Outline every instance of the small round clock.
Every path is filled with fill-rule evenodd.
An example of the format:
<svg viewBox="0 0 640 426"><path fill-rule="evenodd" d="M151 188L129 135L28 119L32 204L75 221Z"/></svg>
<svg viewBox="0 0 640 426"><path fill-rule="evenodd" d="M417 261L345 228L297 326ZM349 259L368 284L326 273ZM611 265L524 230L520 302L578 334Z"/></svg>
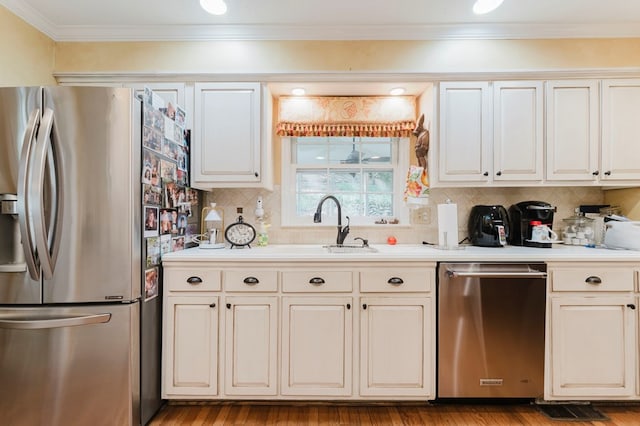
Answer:
<svg viewBox="0 0 640 426"><path fill-rule="evenodd" d="M236 247L250 246L256 237L256 231L253 226L243 221L243 217L239 215L237 222L230 224L225 231L225 239L231 244L231 248Z"/></svg>

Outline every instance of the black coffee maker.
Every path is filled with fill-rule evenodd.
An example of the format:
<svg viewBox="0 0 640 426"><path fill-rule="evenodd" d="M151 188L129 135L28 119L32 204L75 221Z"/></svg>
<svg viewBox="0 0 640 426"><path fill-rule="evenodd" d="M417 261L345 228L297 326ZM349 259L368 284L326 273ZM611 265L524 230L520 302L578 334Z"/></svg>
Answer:
<svg viewBox="0 0 640 426"><path fill-rule="evenodd" d="M512 227L509 242L512 245L547 248L552 248L552 243L548 242L532 241L532 227L538 225L545 225L550 229L552 229L554 214L557 208L545 202L539 201L524 201L513 205L508 209Z"/></svg>
<svg viewBox="0 0 640 426"><path fill-rule="evenodd" d="M510 227L508 215L506 209L500 205L475 205L471 210L468 222L468 233L471 244L476 246L493 247L501 247L506 245L510 232Z"/></svg>

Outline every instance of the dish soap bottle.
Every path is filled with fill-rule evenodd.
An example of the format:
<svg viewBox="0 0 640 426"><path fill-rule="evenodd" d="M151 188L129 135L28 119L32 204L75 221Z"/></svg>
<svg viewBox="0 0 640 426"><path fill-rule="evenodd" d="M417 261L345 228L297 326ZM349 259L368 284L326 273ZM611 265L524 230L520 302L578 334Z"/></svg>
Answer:
<svg viewBox="0 0 640 426"><path fill-rule="evenodd" d="M268 229L271 225L266 223L262 220L259 225L259 229L257 239L257 245L261 247L264 247L268 245Z"/></svg>

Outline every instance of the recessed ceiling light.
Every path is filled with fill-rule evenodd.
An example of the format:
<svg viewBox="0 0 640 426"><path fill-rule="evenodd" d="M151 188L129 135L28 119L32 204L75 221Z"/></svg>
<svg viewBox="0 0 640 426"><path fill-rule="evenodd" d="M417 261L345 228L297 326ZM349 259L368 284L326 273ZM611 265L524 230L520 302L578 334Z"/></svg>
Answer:
<svg viewBox="0 0 640 426"><path fill-rule="evenodd" d="M200 0L200 6L207 12L213 15L221 15L225 14L227 10L227 6L224 0Z"/></svg>
<svg viewBox="0 0 640 426"><path fill-rule="evenodd" d="M502 4L504 0L477 0L473 7L473 12L476 14L485 14L490 12L496 9Z"/></svg>
<svg viewBox="0 0 640 426"><path fill-rule="evenodd" d="M398 87L391 89L389 93L391 94L390 95L396 96L401 95L405 93L405 89L401 87Z"/></svg>
<svg viewBox="0 0 640 426"><path fill-rule="evenodd" d="M296 96L301 96L305 95L306 92L304 88L296 88L292 89L291 93Z"/></svg>

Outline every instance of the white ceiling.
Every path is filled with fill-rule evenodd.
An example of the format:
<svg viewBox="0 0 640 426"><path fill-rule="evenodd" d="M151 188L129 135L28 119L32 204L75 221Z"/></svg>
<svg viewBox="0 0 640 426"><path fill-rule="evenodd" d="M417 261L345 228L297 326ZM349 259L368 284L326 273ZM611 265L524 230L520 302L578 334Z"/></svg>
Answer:
<svg viewBox="0 0 640 426"><path fill-rule="evenodd" d="M476 16L470 11L474 0L226 0L229 12L223 16L211 16L201 10L197 0L0 0L1 4L56 41L141 40L401 40L488 38L640 37L640 0L505 0L500 8L486 16Z"/></svg>

